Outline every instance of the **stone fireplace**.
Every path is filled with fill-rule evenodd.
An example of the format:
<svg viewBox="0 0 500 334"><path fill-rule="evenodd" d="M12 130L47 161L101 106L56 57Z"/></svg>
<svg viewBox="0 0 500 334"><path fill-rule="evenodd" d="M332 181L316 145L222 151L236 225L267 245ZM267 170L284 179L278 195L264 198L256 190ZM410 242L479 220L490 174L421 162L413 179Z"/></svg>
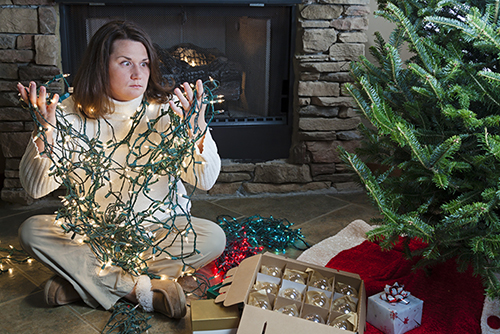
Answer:
<svg viewBox="0 0 500 334"><path fill-rule="evenodd" d="M357 130L360 119L354 110L355 105L343 88L344 84L352 80L349 74L349 62L364 53L368 26L369 0L311 0L296 4L267 0L259 3L238 1L240 11L251 13L253 7L262 7L275 12L280 5L292 14L291 23L285 27L291 42L289 46L278 45L273 48L285 48L288 54L279 58L278 65L288 65L289 70L281 68L282 76L272 82L273 73L265 80L270 100L278 96L274 103L280 106L251 108L268 114L250 116L253 120L265 128L275 126L274 131L267 131L267 137L256 145L256 155L250 151L251 142L260 136L253 124L228 131L228 138L232 138L232 131L254 133L246 139L240 139L242 156L233 156L222 149L223 164L221 174L215 186L209 191L209 195L234 194L283 193L325 189L342 192L357 189L353 176L339 159L337 148L340 145L352 152L359 144L361 137ZM65 5L45 0L0 0L0 174L3 178L2 197L3 201L29 204L34 201L22 189L19 180L19 163L32 129L32 123L29 113L20 107L15 87L18 81L26 84L30 79L41 83L68 69L62 60L66 56L64 45L71 42L66 32L59 28L64 25ZM277 143L279 138L286 148L267 156L258 156L260 150ZM212 123L213 133L224 130L224 126ZM240 115L236 107L226 106L220 108L233 109L236 121ZM218 142L236 144L229 139L219 139L214 135ZM273 120L274 124L265 124L266 117ZM275 67L275 63L270 62L263 67ZM215 6L215 0L204 1ZM268 49L273 47L273 43L265 45ZM227 50L219 50L227 57ZM103 5L94 3L90 7ZM220 122L229 116L224 115Z"/></svg>
<svg viewBox="0 0 500 334"><path fill-rule="evenodd" d="M106 1L106 6L91 6L86 3L80 4L76 1L60 0L61 33L64 41L69 41L62 44L62 60L63 72L71 74L76 73L90 38L103 24L114 19L125 19L136 23L148 33L159 52L162 74L166 80L177 85L199 79L206 81L211 77L220 83L220 88L214 93L224 95L223 101L214 107L224 112L215 115L211 123L212 135L218 144L219 154L224 158L250 161L264 161L288 157L291 143L292 123L293 71L292 67L296 32L295 12L297 0L279 0L279 4L264 6L242 6L240 1L227 0L215 3L200 1L196 4L187 3L179 4L179 0L164 0L160 3L140 2L125 6L119 1Z"/></svg>

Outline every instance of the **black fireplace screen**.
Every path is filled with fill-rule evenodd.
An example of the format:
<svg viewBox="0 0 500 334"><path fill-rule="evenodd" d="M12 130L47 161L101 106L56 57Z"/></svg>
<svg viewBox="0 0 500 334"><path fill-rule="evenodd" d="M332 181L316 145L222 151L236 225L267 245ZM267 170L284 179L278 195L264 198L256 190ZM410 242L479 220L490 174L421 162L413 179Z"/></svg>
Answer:
<svg viewBox="0 0 500 334"><path fill-rule="evenodd" d="M76 73L83 52L91 36L104 23L114 19L126 19L135 22L146 30L154 42L160 56L162 75L171 82L179 84L185 81L192 82L199 78L206 80L211 77L221 82L218 94L224 95L224 100L215 107L225 112L216 115L211 124L212 134L217 142L221 157L246 160L265 160L288 157L291 138L292 72L293 41L295 37L294 6L290 5L269 6L211 5L200 6L167 4L143 5L115 5L63 4L61 8L61 31L63 58L63 70L67 73Z"/></svg>

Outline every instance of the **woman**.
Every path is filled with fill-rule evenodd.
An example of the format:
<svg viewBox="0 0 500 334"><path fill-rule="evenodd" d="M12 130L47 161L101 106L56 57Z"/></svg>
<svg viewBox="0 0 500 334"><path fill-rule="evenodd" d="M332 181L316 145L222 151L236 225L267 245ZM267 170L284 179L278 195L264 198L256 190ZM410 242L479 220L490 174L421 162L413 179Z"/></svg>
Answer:
<svg viewBox="0 0 500 334"><path fill-rule="evenodd" d="M81 299L92 307L101 306L108 310L121 298L140 304L147 311L157 311L174 318L181 318L186 314L185 297L182 289L175 279L184 273L186 263L192 268L197 269L209 263L221 254L225 245L225 234L219 226L207 220L191 217L191 223L196 235L196 246L183 243L182 238L166 237L168 231L155 229L155 238L168 248L169 254L193 254L183 260L175 260L164 254L152 258L150 251L143 255L147 260L148 272L167 279L150 279L145 275L136 277L115 266L102 270L102 264L88 245L71 239L71 234L63 233L61 227L54 225L55 215L39 215L27 219L20 228L19 233L21 244L28 253L54 271L56 275L47 282L45 288L45 300L50 305L62 305ZM194 102L200 106L204 88L200 80L196 84L197 96L186 82L182 85L183 91L177 87L173 92L183 108L178 107L172 97L161 84L157 56L149 38L144 31L132 23L121 21L114 21L106 24L92 37L79 70L74 80L74 94L61 104L65 120L73 123L72 128L81 130L89 138L97 138L103 143L115 143L130 134L131 118L141 106L145 106L145 116L132 134L131 140L149 126L146 120L157 118L169 105L180 118L186 121L184 117ZM54 164L49 157L52 150L58 150L54 125L56 121L56 109L59 97L55 95L51 103L46 103L47 91L41 86L38 95L35 83L31 82L28 89L19 83L18 88L23 100L28 101L38 112L37 118L40 125L28 145L20 165L21 182L28 193L37 199L60 187L58 180L49 173ZM195 141L193 156L196 162L181 171L181 177L186 181L206 191L214 184L220 170L220 161L215 143L208 131L202 136L207 126L204 115L205 107L199 109L199 117L191 117L187 136ZM164 203L165 208L154 212L154 220L166 221L175 213L175 224L178 229L189 224L185 214L191 208L185 189L180 181L173 185L169 176L163 176L149 186L148 196L137 196L133 209L138 212L148 207L153 199L161 200L166 192L175 188L175 207L168 203ZM114 152L113 164L127 166L127 154L132 149L123 145ZM117 196L107 196L105 190L95 192L95 201L102 207L112 207ZM123 177L118 173L109 173L109 183L123 182ZM171 119L163 116L155 127L167 128ZM93 186L87 179L82 186L87 192ZM127 191L125 187L117 197L127 198ZM153 229L152 224L143 223L143 229ZM38 131L45 133L42 137Z"/></svg>

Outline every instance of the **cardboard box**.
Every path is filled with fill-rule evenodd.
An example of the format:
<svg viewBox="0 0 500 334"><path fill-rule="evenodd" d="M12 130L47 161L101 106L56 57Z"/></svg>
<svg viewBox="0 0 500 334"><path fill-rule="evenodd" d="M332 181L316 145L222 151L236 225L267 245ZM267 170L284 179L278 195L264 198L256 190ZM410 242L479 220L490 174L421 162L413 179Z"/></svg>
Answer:
<svg viewBox="0 0 500 334"><path fill-rule="evenodd" d="M294 317L270 310L263 309L252 305L248 305L248 296L254 285L262 265L294 269L304 271L308 269L313 269L334 282L337 281L349 284L357 289L360 298L357 304L357 334L364 334L366 322L365 286L359 275L309 264L295 260L288 259L269 253L248 257L236 268L231 269L226 275L225 283L230 283L219 290L220 294L215 301L224 303L222 304L227 307L244 303L243 311L238 329L236 334L291 333L340 334L353 333L353 331L339 329L323 324L317 323L298 317ZM314 311L321 314L327 322L342 313L336 313L316 306L305 304L302 299L301 308L301 316L308 312ZM286 302L279 294L271 298L274 305L273 310ZM291 283L286 281L285 285ZM311 288L307 285L306 289Z"/></svg>
<svg viewBox="0 0 500 334"><path fill-rule="evenodd" d="M406 304L402 302L394 303L390 303L380 298L380 295L386 292L381 292L368 298L367 315L366 321L373 325L375 327L387 334L402 334L415 328L420 326L422 317L423 301L411 295L404 299L410 302Z"/></svg>
<svg viewBox="0 0 500 334"><path fill-rule="evenodd" d="M207 299L205 300L193 300L190 307L191 313L191 325L193 334L234 334L236 333L240 318L240 312L237 305L227 308L219 304L215 303L214 299Z"/></svg>

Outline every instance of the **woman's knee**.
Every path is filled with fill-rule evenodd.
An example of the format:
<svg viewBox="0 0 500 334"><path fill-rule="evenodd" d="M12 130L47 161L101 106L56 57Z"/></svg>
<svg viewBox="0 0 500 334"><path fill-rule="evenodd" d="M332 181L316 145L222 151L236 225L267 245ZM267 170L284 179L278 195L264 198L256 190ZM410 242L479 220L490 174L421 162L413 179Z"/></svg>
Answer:
<svg viewBox="0 0 500 334"><path fill-rule="evenodd" d="M37 216L32 216L25 220L21 225L18 230L18 237L22 247L26 250L26 247L33 243L34 240L39 237L41 233L50 223L54 218L50 215L35 215Z"/></svg>
<svg viewBox="0 0 500 334"><path fill-rule="evenodd" d="M210 252L215 258L221 255L225 248L226 242L226 235L222 228L218 225L214 223L211 223L210 228L209 234L207 240L208 245L209 243Z"/></svg>

